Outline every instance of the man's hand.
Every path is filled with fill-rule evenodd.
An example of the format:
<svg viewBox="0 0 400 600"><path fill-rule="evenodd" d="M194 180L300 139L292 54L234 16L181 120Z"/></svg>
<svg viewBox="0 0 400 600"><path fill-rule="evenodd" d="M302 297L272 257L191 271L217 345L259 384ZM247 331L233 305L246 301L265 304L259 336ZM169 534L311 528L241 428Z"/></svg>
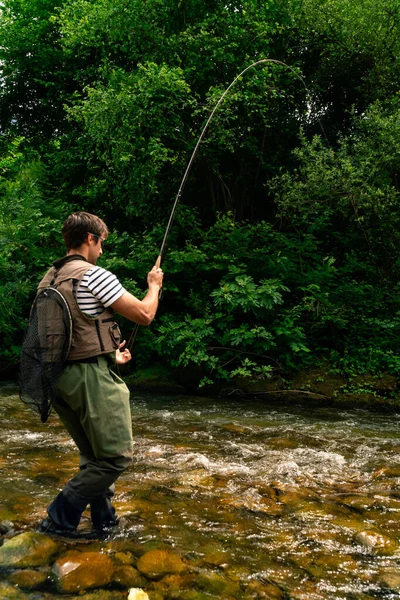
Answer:
<svg viewBox="0 0 400 600"><path fill-rule="evenodd" d="M148 274L147 280L149 288L153 285L158 286L160 290L162 287L163 277L164 275L162 269L158 267L155 265L152 269Z"/></svg>
<svg viewBox="0 0 400 600"><path fill-rule="evenodd" d="M131 354L129 350L129 349L122 350L126 343L125 339L116 351L116 364L121 364L119 365L125 364L131 360Z"/></svg>

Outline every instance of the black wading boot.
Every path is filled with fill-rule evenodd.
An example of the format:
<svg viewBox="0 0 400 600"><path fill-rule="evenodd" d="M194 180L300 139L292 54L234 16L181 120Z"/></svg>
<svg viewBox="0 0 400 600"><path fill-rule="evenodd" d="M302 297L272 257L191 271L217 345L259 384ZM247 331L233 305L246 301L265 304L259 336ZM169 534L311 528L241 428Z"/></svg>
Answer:
<svg viewBox="0 0 400 600"><path fill-rule="evenodd" d="M116 515L116 511L108 497L103 497L98 499L91 501L90 506L91 518L93 526L93 530L99 534L108 534L112 528L118 525L119 521Z"/></svg>
<svg viewBox="0 0 400 600"><path fill-rule="evenodd" d="M80 521L83 510L81 510L72 505L63 492L61 492L53 501L48 508L48 517L43 521L39 527L39 531L50 535L57 535L67 537L80 537L80 534L75 531Z"/></svg>

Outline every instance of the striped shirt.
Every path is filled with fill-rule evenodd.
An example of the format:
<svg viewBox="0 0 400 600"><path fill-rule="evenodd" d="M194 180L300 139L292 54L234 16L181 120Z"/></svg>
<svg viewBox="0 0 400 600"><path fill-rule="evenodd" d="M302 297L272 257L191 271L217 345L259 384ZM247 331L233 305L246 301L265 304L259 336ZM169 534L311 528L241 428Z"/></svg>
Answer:
<svg viewBox="0 0 400 600"><path fill-rule="evenodd" d="M94 266L85 273L78 287L75 292L78 305L82 312L91 317L96 317L102 313L108 307L122 296L126 291L114 274L100 267Z"/></svg>

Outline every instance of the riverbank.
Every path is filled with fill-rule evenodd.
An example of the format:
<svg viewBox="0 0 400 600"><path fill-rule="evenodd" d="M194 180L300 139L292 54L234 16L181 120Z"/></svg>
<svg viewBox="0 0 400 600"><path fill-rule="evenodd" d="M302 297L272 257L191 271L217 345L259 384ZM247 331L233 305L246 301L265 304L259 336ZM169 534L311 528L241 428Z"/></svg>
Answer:
<svg viewBox="0 0 400 600"><path fill-rule="evenodd" d="M198 376L196 372L182 370L173 372L160 365L133 373L124 377L129 387L133 390L180 394L199 393L203 396L216 397L227 397L234 396L259 399L265 402L287 405L293 404L362 409L381 412L400 412L400 380L389 374L374 375L368 374L356 374L350 378L332 371L328 363L320 366L298 372L288 378L278 375L263 379L237 378L231 382L224 382L197 388Z"/></svg>
<svg viewBox="0 0 400 600"><path fill-rule="evenodd" d="M334 407L348 409L363 409L371 411L396 413L400 412L400 380L389 374L374 375L370 374L356 374L347 377L332 370L328 363L289 375L274 375L270 378L257 379L237 378L229 382L225 381L202 387L198 387L201 375L196 368L181 369L172 371L160 363L150 368L142 369L132 372L129 367L120 369L121 375L131 390L165 394L192 394L215 398L241 397L258 399L268 403L288 406L297 404L302 405ZM17 386L18 373L15 369L0 372L0 383Z"/></svg>

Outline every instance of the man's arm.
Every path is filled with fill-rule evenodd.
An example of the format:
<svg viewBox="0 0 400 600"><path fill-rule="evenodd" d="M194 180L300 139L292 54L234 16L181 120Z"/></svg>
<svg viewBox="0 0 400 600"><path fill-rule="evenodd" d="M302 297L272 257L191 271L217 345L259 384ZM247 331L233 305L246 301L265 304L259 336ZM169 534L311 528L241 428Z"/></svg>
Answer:
<svg viewBox="0 0 400 600"><path fill-rule="evenodd" d="M147 280L148 282L148 290L146 295L142 301L126 291L122 296L111 305L112 309L119 314L141 325L149 325L154 318L157 311L159 298L159 291L162 287L163 273L161 269L154 266L148 274Z"/></svg>

